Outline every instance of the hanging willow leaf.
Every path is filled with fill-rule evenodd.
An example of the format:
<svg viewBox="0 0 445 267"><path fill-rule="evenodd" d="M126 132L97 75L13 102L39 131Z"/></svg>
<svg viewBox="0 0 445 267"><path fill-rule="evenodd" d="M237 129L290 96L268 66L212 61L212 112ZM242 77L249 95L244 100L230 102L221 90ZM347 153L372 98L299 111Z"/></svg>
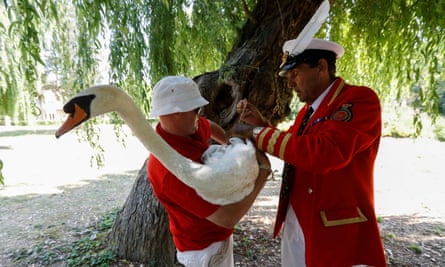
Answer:
<svg viewBox="0 0 445 267"><path fill-rule="evenodd" d="M150 92L152 85L162 77L171 74L184 74L192 77L204 73L221 69L225 78L230 72L224 64L232 48L239 40L240 30L250 19L258 5L279 10L285 2L273 0L249 1L185 1L154 0L142 1L89 1L23 0L5 2L0 8L0 32L1 38L0 59L3 64L8 66L8 78L4 78L0 87L5 88L5 81L13 79L14 90L31 92L41 83L45 83L40 69L52 62L57 62L61 90L79 90L96 82L97 75L105 75L98 72L98 53L104 46L109 48L109 81L124 87L147 113L150 108ZM402 101L413 94L413 88L421 86L431 102L420 102L428 113L437 115L439 103L438 92L445 90L441 84L444 79L443 68L445 45L445 0L429 0L423 1L333 0L329 18L317 36L331 39L343 44L347 52L338 65L338 73L351 83L366 84L378 92L383 102ZM35 101L25 98L5 100L11 102L22 101L19 105L26 106ZM51 31L55 33L53 44L49 46L43 42ZM57 50L50 58L41 56L45 49ZM283 33L289 25L281 21ZM8 114L13 117L19 116L16 108L13 114ZM31 98L34 93L22 94ZM12 56L5 51L13 51ZM275 101L281 105L286 102Z"/></svg>

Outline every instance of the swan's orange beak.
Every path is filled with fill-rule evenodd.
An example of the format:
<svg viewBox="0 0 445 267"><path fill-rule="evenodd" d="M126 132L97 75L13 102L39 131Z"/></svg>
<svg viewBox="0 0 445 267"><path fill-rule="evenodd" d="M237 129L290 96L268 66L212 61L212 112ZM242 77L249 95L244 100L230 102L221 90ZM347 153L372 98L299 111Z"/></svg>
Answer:
<svg viewBox="0 0 445 267"><path fill-rule="evenodd" d="M88 119L88 115L79 105L75 103L74 106L74 112L68 115L67 119L66 120L61 127L57 130L55 134L56 138L58 138L64 134L68 132L87 119Z"/></svg>

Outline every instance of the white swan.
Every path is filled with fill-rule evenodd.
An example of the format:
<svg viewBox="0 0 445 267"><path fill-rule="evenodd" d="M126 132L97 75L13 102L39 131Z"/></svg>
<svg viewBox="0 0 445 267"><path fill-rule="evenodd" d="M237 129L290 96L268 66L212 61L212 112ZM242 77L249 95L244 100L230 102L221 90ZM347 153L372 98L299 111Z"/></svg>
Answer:
<svg viewBox="0 0 445 267"><path fill-rule="evenodd" d="M64 105L64 112L70 114L63 125L57 130L55 136L59 137L90 118L113 111L117 112L144 146L160 160L164 166L183 182L194 189L204 199L212 203L223 205L237 202L241 200L253 190L255 181L258 175L259 169L255 154L255 149L250 141L244 142L238 142L216 149L210 146L215 153L206 153L205 164L196 163L180 155L173 149L155 132L129 95L120 88L109 85L100 85L86 89L75 96Z"/></svg>

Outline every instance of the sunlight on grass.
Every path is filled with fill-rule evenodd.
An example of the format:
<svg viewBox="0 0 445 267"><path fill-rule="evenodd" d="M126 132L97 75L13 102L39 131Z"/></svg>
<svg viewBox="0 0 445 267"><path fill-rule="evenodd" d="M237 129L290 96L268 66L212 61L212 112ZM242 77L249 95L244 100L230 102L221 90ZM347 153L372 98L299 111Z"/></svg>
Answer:
<svg viewBox="0 0 445 267"><path fill-rule="evenodd" d="M99 168L91 165L90 161L95 152L87 142L81 142L74 133L68 134L59 139L54 138L54 129L45 128L41 131L20 129L19 131L3 131L0 135L0 148L3 165L2 174L5 179L5 186L0 188L0 197L9 197L23 195L61 194L66 186L75 187L81 187L89 184L88 180L98 180L104 173L123 174L127 171L139 170L147 157L148 153L135 137L129 134L125 146L116 141L111 126L104 126L101 132L100 144L104 147L104 166ZM38 133L30 136L29 132Z"/></svg>

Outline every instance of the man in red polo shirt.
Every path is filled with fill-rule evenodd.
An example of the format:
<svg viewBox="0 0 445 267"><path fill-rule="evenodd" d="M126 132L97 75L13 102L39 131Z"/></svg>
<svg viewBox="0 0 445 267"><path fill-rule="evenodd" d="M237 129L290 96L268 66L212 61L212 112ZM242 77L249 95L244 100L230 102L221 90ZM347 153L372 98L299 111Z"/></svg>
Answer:
<svg viewBox="0 0 445 267"><path fill-rule="evenodd" d="M155 194L168 213L171 233L177 249L177 257L179 262L186 266L234 266L233 256L232 239L233 228L248 210L263 187L270 172L270 162L263 153L257 153L257 159L260 166L259 174L252 192L239 202L221 206L210 203L201 198L194 189L183 183L163 166L155 156L150 154L148 164L148 176ZM157 133L172 147L180 154L196 162L202 163L201 158L209 146L208 140L212 138L220 143L225 143L225 132L220 126L198 115L198 109L208 103L200 94L197 84L191 79L181 76L167 76L159 81L153 90L151 117L159 117L159 123L156 127Z"/></svg>
<svg viewBox="0 0 445 267"><path fill-rule="evenodd" d="M284 58L278 75L287 77L288 86L294 89L300 101L306 102L295 119L294 124L285 132L272 127L256 108L244 99L236 106L239 113L243 110L242 121L254 126L240 126L234 128L234 135L254 138L258 149L285 160L280 198L275 227L274 236L278 234L284 222L282 241L282 266L318 266L322 267L329 266L386 266L385 257L377 223L374 206L373 179L374 165L379 145L381 133L381 109L379 99L374 91L366 87L347 84L343 79L335 75L336 68L335 63L344 53L343 47L336 43L317 39L312 39L308 46L301 48L296 40L287 41L283 47Z"/></svg>

